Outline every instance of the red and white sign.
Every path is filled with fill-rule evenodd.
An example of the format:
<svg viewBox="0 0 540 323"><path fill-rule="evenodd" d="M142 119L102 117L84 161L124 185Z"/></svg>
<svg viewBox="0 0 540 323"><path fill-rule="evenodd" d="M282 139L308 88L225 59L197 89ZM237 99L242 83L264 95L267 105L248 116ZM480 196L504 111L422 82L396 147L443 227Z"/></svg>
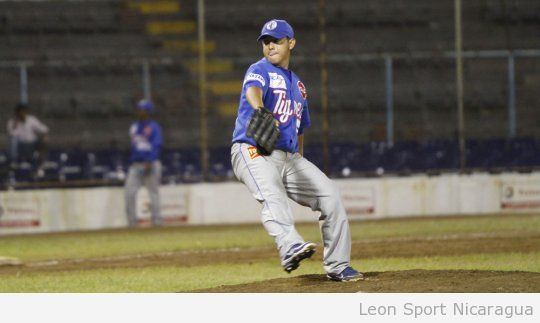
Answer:
<svg viewBox="0 0 540 323"><path fill-rule="evenodd" d="M375 213L375 189L371 186L345 185L341 186L341 192L342 200L348 216L351 217L359 216L372 215Z"/></svg>
<svg viewBox="0 0 540 323"><path fill-rule="evenodd" d="M501 186L501 209L522 210L535 210L540 209L540 184L526 183L503 183Z"/></svg>
<svg viewBox="0 0 540 323"><path fill-rule="evenodd" d="M182 187L174 186L161 186L160 191L161 219L164 225L171 224L184 224L188 222L187 198L186 189ZM149 224L151 217L151 206L149 196L145 188L141 188L138 195L137 204L137 212L140 225L141 224Z"/></svg>
<svg viewBox="0 0 540 323"><path fill-rule="evenodd" d="M26 228L39 227L41 223L41 204L39 199L36 195L29 193L25 194L11 194L9 193L0 195L0 228Z"/></svg>

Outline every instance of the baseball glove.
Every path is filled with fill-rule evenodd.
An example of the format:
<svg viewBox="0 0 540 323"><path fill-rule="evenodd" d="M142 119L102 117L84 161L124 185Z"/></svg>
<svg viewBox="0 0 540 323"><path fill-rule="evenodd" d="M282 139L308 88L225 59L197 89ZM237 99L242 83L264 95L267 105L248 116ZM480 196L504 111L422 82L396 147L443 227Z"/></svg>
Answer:
<svg viewBox="0 0 540 323"><path fill-rule="evenodd" d="M260 154L266 155L270 155L275 148L275 144L280 134L278 126L271 112L262 106L254 111L250 120L249 121L246 133L247 136L253 138L257 144L258 149Z"/></svg>

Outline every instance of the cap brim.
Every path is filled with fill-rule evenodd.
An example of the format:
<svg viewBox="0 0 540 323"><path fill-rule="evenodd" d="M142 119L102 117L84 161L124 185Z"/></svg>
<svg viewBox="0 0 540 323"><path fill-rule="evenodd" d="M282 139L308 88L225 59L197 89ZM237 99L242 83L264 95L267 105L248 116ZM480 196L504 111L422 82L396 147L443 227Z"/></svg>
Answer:
<svg viewBox="0 0 540 323"><path fill-rule="evenodd" d="M277 39L281 39L289 36L286 36L288 35L277 33L267 32L267 33L260 35L257 40L258 41L262 40L264 38L268 37L272 37Z"/></svg>

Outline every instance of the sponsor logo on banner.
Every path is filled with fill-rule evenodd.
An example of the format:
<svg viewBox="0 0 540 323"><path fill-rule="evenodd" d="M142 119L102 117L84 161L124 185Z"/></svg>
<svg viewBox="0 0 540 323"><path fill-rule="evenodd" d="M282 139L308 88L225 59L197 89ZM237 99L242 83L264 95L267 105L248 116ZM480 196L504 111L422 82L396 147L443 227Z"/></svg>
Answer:
<svg viewBox="0 0 540 323"><path fill-rule="evenodd" d="M341 193L344 206L349 217L356 217L369 216L375 214L375 191L373 187L369 186L347 185L341 187Z"/></svg>
<svg viewBox="0 0 540 323"><path fill-rule="evenodd" d="M26 228L39 227L41 223L42 210L41 205L42 204L38 197L32 194L9 194L0 194L0 228Z"/></svg>
<svg viewBox="0 0 540 323"><path fill-rule="evenodd" d="M257 148L253 146L249 146L251 147L248 147L248 152L251 160L252 159L253 159L260 156L260 154L258 152Z"/></svg>
<svg viewBox="0 0 540 323"><path fill-rule="evenodd" d="M176 186L164 186L160 188L161 220L163 224L184 224L189 222L189 218L187 210L187 192L185 188ZM148 193L144 188L139 191L137 202L137 208L138 222L141 224L151 224L151 205Z"/></svg>
<svg viewBox="0 0 540 323"><path fill-rule="evenodd" d="M540 209L540 184L526 183L503 183L501 186L501 209L518 210L535 210Z"/></svg>

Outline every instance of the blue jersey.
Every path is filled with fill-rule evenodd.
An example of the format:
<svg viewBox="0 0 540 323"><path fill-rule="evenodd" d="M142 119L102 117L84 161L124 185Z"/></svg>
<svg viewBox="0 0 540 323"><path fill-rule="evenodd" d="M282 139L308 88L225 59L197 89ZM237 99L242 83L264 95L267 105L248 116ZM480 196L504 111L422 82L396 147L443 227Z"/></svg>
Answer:
<svg viewBox="0 0 540 323"><path fill-rule="evenodd" d="M243 142L256 146L255 140L246 136L246 128L254 110L248 102L246 98L246 88L253 86L261 88L263 92L263 101L265 108L272 112L275 119L279 121L280 136L276 143L276 149L294 153L298 151L298 135L303 134L304 128L310 127L310 120L307 101L307 93L305 87L296 74L291 71L275 66L264 58L249 67L245 75L232 142Z"/></svg>
<svg viewBox="0 0 540 323"><path fill-rule="evenodd" d="M130 162L139 162L154 161L159 159L162 145L162 135L160 126L154 120L149 120L147 121L138 121L133 123L130 128L131 146L131 151Z"/></svg>

